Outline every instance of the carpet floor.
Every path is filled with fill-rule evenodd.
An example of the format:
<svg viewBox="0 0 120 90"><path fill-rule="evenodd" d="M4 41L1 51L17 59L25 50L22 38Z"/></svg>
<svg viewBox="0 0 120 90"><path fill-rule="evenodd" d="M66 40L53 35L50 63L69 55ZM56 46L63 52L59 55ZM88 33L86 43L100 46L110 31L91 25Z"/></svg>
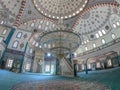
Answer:
<svg viewBox="0 0 120 90"><path fill-rule="evenodd" d="M20 74L11 72L4 70L0 70L0 90L120 90L120 78L119 80L120 74L120 67L116 68L104 70L96 71L90 71L88 75L87 75L83 72L79 72L78 75L79 76L74 78L68 77L57 76L43 75L39 74L25 73Z"/></svg>

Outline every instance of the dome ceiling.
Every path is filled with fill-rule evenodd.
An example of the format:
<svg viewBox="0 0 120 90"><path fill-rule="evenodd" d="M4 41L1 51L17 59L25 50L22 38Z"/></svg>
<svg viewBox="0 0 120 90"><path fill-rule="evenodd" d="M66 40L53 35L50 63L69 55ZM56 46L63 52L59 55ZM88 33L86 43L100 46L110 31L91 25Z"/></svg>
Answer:
<svg viewBox="0 0 120 90"><path fill-rule="evenodd" d="M1 0L2 5L1 3L2 7L3 7L8 10L9 13L15 16L17 16L18 12L19 12L20 6L22 2L22 0L12 0L12 2L9 0ZM13 4L13 2L14 2L14 3Z"/></svg>
<svg viewBox="0 0 120 90"><path fill-rule="evenodd" d="M75 27L74 30L77 30L79 33L84 34L88 34L96 31L105 25L105 24L109 19L109 18L111 11L111 7L108 5L101 5L103 6L99 5L95 6L97 5L93 6L93 7L88 9L84 11L77 21L74 27Z"/></svg>
<svg viewBox="0 0 120 90"><path fill-rule="evenodd" d="M61 18L61 19L65 18L69 18L76 15L77 14L78 14L83 10L86 5L88 1L89 0L33 0L33 2L38 11L40 11L40 13L44 14L46 16L57 19Z"/></svg>
<svg viewBox="0 0 120 90"><path fill-rule="evenodd" d="M89 45L91 49L92 46L93 48L92 44L94 44L94 46L98 46L103 45L99 42L101 42L101 38L105 43L105 41L104 37L108 35L112 35L109 33L113 33L113 30L119 27L120 27L120 0L0 0L0 24L4 26L5 25L6 26L18 28L22 30L24 30L32 32L35 30L42 31L47 31L52 29L56 29L57 25L58 19L63 19L63 23L66 25L66 29L69 30L73 30L81 34L82 40L81 50L86 51L84 50L89 50ZM108 37L108 41L112 40L112 38L110 37Z"/></svg>

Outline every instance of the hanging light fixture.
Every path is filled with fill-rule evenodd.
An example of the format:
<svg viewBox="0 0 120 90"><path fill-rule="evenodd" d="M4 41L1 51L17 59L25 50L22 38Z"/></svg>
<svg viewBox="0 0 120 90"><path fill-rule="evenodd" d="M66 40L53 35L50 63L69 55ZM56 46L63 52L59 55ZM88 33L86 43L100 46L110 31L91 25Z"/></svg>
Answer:
<svg viewBox="0 0 120 90"><path fill-rule="evenodd" d="M39 45L37 45L38 47L38 49L40 45L41 47L41 49L46 52L51 52L58 55L62 55L67 54L71 52L73 52L78 48L81 43L81 41L80 34L75 32L71 30L65 30L65 25L64 25L62 20L59 20L58 23L58 28L55 30L45 31L39 34L39 36L37 38L33 37L32 39L37 42L37 44L39 43ZM34 33L37 34L39 33ZM32 35L35 36L37 35Z"/></svg>
<svg viewBox="0 0 120 90"><path fill-rule="evenodd" d="M41 46L41 49L46 52L51 52L57 55L58 56L62 57L64 54L68 54L74 52L75 52L76 49L80 46L81 42L81 38L79 33L72 31L74 30L70 30L66 29L66 26L64 25L63 18L59 18L57 25L57 29L49 30L45 30L38 35L40 36L36 37L38 38L34 37L35 36L37 35L33 35L33 38L32 39L38 43L40 44L36 46ZM59 2L60 6L62 3L63 2ZM60 9L58 13L62 12L61 11L61 9ZM60 13L60 17L62 17L61 15ZM38 34L37 32L36 34Z"/></svg>

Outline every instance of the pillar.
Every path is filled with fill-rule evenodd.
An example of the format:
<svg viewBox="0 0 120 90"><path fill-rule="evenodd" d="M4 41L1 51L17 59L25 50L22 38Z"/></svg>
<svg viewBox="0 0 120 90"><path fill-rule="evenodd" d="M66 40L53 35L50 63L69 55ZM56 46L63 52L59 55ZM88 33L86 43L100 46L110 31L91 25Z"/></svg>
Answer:
<svg viewBox="0 0 120 90"><path fill-rule="evenodd" d="M21 73L23 68L24 62L24 57L27 49L28 43L29 42L27 42L25 47L23 57L21 61L20 68L20 73Z"/></svg>
<svg viewBox="0 0 120 90"><path fill-rule="evenodd" d="M77 60L73 60L73 64L74 72L74 77L78 76L77 75L77 67L76 69L77 64Z"/></svg>
<svg viewBox="0 0 120 90"><path fill-rule="evenodd" d="M87 58L85 65L86 68L85 69L86 74L88 74L87 63L88 59Z"/></svg>
<svg viewBox="0 0 120 90"><path fill-rule="evenodd" d="M0 60L0 67L2 65L3 59L5 55L6 50L12 37L15 31L15 28L11 28L11 30L7 37L5 41L6 47L4 51Z"/></svg>

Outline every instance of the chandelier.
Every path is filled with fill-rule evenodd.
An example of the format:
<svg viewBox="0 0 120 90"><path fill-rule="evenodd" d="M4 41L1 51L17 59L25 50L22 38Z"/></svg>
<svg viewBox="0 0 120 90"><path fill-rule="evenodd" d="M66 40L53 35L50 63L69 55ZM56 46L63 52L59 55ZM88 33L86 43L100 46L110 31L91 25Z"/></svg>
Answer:
<svg viewBox="0 0 120 90"><path fill-rule="evenodd" d="M63 20L59 20L57 25L58 27L57 29L53 30L44 31L40 33L37 32L33 34L33 35L30 42L32 42L32 45L34 45L39 48L40 48L45 52L51 52L57 55L62 55L67 54L73 52L78 48L81 43L81 39L80 34L71 30L67 30L64 28L66 28L64 24L63 25Z"/></svg>

